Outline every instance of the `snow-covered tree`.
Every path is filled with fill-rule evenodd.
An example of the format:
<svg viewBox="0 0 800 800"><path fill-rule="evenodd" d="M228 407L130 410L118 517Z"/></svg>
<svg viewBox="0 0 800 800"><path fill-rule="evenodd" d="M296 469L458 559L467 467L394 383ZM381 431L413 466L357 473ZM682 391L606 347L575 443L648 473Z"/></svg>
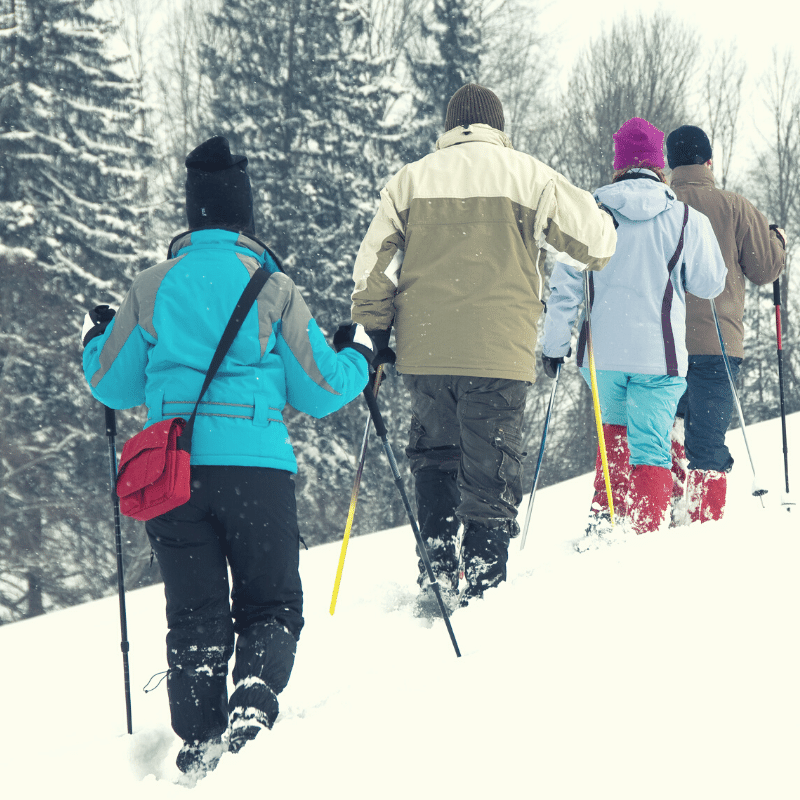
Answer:
<svg viewBox="0 0 800 800"><path fill-rule="evenodd" d="M442 133L448 103L453 94L464 84L479 82L481 63L481 29L484 0L434 0L432 8L420 18L420 38L410 43L407 59L407 65L411 86L411 108L408 125L409 129L404 139L404 157L410 161L419 159L432 151L436 140Z"/></svg>
<svg viewBox="0 0 800 800"><path fill-rule="evenodd" d="M127 280L141 264L141 168L149 158L149 142L138 133L136 87L121 78L103 47L108 28L94 17L86 0L20 0L4 4L0 22L0 261L3 287L0 308L0 440L3 444L0 477L0 620L14 619L100 594L114 585L114 547L102 408L90 400L80 368L79 330L84 311L99 302L117 303Z"/></svg>
<svg viewBox="0 0 800 800"><path fill-rule="evenodd" d="M204 135L226 134L236 152L247 154L254 195L257 236L270 245L302 292L324 332L332 334L339 322L349 317L353 259L376 207L377 191L394 162L392 129L384 117L396 94L385 60L370 58L368 4L325 0L285 0L262 3L256 15L245 0L227 0L212 18L216 41L201 50L201 67L213 90L211 105L213 121ZM353 467L352 456L364 425L361 405L357 404L321 422L289 413L288 422L299 463L298 490L301 515L310 534L325 538L339 534L346 518Z"/></svg>

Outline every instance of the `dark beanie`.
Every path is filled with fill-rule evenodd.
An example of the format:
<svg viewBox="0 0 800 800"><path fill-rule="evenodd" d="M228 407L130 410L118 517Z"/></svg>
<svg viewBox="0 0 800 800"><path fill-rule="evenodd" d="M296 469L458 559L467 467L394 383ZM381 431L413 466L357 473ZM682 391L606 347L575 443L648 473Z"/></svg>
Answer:
<svg viewBox="0 0 800 800"><path fill-rule="evenodd" d="M670 169L685 165L704 164L712 158L712 149L708 137L703 130L696 126L684 125L671 132L666 140L667 159Z"/></svg>
<svg viewBox="0 0 800 800"><path fill-rule="evenodd" d="M244 155L231 155L229 143L224 136L216 136L206 141L191 152L184 161L187 169L186 188L186 209L188 225L192 230L217 227L228 228L255 235L252 191L246 169L248 161Z"/></svg>
<svg viewBox="0 0 800 800"><path fill-rule="evenodd" d="M504 117L501 103L497 96L490 90L477 84L466 84L454 93L447 107L445 126L445 131L461 126L479 123L486 124L501 131L504 129Z"/></svg>

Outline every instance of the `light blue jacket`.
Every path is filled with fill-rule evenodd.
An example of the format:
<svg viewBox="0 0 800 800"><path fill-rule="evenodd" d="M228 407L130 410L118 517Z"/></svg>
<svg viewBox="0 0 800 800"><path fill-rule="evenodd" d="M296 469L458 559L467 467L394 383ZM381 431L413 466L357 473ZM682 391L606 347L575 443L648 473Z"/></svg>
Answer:
<svg viewBox="0 0 800 800"><path fill-rule="evenodd" d="M355 398L366 385L369 371L365 357L350 347L337 354L327 343L293 281L281 272L262 244L242 234L216 229L190 232L174 240L169 260L140 272L105 333L89 341L83 355L84 371L94 397L111 408L124 409L146 403L149 412L145 427L174 416L189 418L214 352L239 297L256 269L266 269L271 273L205 395L195 421L191 459L193 465L232 465L270 467L296 472L297 466L282 412L286 404L318 418L334 412Z"/></svg>
<svg viewBox="0 0 800 800"><path fill-rule="evenodd" d="M592 334L596 368L630 373L686 376L688 359L685 343L686 290L701 298L713 298L724 289L727 270L710 222L706 216L678 201L673 192L650 172L642 169L642 177L624 180L599 188L594 196L612 211L618 222L616 251L602 271L590 273L590 299ZM584 297L584 276L577 268L558 262L552 271L542 342L543 354L552 357L565 356L569 350L572 328ZM588 365L585 318L582 313L577 356L578 366Z"/></svg>

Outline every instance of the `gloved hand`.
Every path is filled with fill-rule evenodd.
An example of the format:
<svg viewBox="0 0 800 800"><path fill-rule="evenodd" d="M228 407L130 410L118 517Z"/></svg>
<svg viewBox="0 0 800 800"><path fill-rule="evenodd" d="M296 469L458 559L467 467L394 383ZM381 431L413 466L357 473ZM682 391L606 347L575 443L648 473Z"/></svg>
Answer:
<svg viewBox="0 0 800 800"><path fill-rule="evenodd" d="M555 379L557 375L557 367L564 364L565 358L571 356L571 347L566 356L558 357L550 357L543 354L542 359L543 368L546 375L551 379Z"/></svg>
<svg viewBox="0 0 800 800"><path fill-rule="evenodd" d="M768 229L775 231L776 234L784 249L786 249L786 234L784 230L776 224L770 224Z"/></svg>
<svg viewBox="0 0 800 800"><path fill-rule="evenodd" d="M389 347L390 331L383 331L378 330L367 332L374 344L376 350L376 354L372 365L377 368L379 365L386 364L393 365L396 361L396 354L394 350Z"/></svg>
<svg viewBox="0 0 800 800"><path fill-rule="evenodd" d="M116 309L104 304L97 306L85 315L81 336L83 346L85 347L90 340L103 333L115 315Z"/></svg>
<svg viewBox="0 0 800 800"><path fill-rule="evenodd" d="M368 364L372 364L376 354L376 348L371 338L360 324L348 320L340 324L338 329L333 337L333 345L337 352L349 347L362 354L367 360Z"/></svg>

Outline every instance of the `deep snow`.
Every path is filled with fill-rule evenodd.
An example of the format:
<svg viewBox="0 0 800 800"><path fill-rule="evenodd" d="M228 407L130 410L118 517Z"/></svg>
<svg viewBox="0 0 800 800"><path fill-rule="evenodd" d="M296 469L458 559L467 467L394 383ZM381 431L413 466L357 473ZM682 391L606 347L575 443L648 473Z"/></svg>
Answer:
<svg viewBox="0 0 800 800"><path fill-rule="evenodd" d="M800 649L798 645L800 506L790 514L780 506L783 477L780 424L777 419L747 428L760 482L770 488L764 507L750 495L753 477L739 430L728 434L737 465L730 477L728 513L723 521L635 537L579 554L571 546L582 530L592 479L586 475L537 492L526 549L511 541L509 582L451 618L463 657L457 660L442 621L428 622L413 617L415 562L413 535L408 526L351 540L335 616L328 611L340 544L317 547L301 556L307 621L277 724L238 754L224 756L217 770L191 790L175 784L178 742L170 728L165 686L147 694L141 692L151 675L165 669L163 592L160 586L134 592L127 596L134 734L126 735L118 605L115 597L0 628L2 707L0 778L4 798L101 798L220 797L319 798L615 798L770 798L799 798ZM371 447L367 468L386 470L386 494L395 491L383 452ZM790 485L800 495L800 447L790 451ZM789 418L789 445L800 441L800 414Z"/></svg>

